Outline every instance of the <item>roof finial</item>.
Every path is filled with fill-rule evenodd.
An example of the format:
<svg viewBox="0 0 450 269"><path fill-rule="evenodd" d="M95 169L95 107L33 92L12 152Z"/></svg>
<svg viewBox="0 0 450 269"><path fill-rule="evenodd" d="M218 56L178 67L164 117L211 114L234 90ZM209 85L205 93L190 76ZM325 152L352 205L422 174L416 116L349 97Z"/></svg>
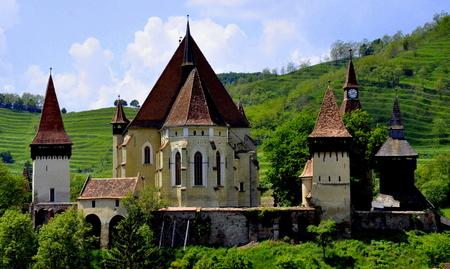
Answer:
<svg viewBox="0 0 450 269"><path fill-rule="evenodd" d="M350 55L350 61L352 61L352 49L349 49Z"/></svg>
<svg viewBox="0 0 450 269"><path fill-rule="evenodd" d="M52 67L50 67L50 76L52 73Z"/></svg>
<svg viewBox="0 0 450 269"><path fill-rule="evenodd" d="M120 93L118 96L118 100L120 100Z"/></svg>
<svg viewBox="0 0 450 269"><path fill-rule="evenodd" d="M329 78L328 83L328 87L330 85L331 81Z"/></svg>
<svg viewBox="0 0 450 269"><path fill-rule="evenodd" d="M395 88L396 94L398 97L398 88L397 87Z"/></svg>

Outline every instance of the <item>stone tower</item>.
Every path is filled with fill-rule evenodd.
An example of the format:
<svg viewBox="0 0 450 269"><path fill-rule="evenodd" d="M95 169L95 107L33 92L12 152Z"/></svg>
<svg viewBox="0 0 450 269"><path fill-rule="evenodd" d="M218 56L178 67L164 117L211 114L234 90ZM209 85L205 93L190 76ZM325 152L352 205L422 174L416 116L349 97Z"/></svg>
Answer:
<svg viewBox="0 0 450 269"><path fill-rule="evenodd" d="M340 227L350 230L350 163L349 154L352 137L346 129L343 122L331 87L328 87L324 97L318 118L313 132L309 135L308 140L310 153L312 157L312 171L313 181L310 196L310 205L320 207L322 211L321 219L326 220L331 218L337 222Z"/></svg>
<svg viewBox="0 0 450 269"><path fill-rule="evenodd" d="M121 101L119 96L116 107L115 113L113 118L111 122L113 129L113 177L118 178L116 177L121 177L121 173L120 164L122 163L121 158L118 147L123 143L123 135L122 135L130 121L126 118Z"/></svg>
<svg viewBox="0 0 450 269"><path fill-rule="evenodd" d="M33 179L32 181L33 195L32 199L33 203L55 203L70 202L70 159L72 151L72 143L65 130L51 74L49 78L38 130L31 144L31 157L33 161Z"/></svg>
<svg viewBox="0 0 450 269"><path fill-rule="evenodd" d="M347 113L359 109L363 109L359 100L359 89L360 87L357 80L352 60L350 60L348 66L346 77L343 87L344 93L344 99L340 109L341 114Z"/></svg>

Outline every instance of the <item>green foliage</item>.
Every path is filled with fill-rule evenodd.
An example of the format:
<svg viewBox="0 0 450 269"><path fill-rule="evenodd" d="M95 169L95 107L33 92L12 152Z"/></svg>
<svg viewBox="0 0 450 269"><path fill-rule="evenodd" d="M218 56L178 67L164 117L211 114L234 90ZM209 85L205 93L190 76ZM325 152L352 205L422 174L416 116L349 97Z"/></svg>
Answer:
<svg viewBox="0 0 450 269"><path fill-rule="evenodd" d="M330 219L328 220L322 220L317 226L311 225L307 227L307 231L311 233L313 233L317 235L316 239L318 243L322 248L323 253L323 257L325 260L326 256L326 247L331 245L332 241L333 243L333 238L336 232L336 223L334 220Z"/></svg>
<svg viewBox="0 0 450 269"><path fill-rule="evenodd" d="M315 121L317 114L312 111L304 111L292 120L282 125L274 132L273 136L264 143L263 149L269 162L272 164L267 174L267 180L272 184L274 201L275 205L295 206L301 204L301 181L298 177L309 156L309 151L307 138L314 128Z"/></svg>
<svg viewBox="0 0 450 269"><path fill-rule="evenodd" d="M117 232L110 250L105 253L105 265L109 268L151 268L159 267L166 262L162 251L158 249L154 242L154 236L152 226L153 211L168 206L158 187L147 186L139 193L139 198L135 197L133 192L129 194L121 200L123 205L127 211L128 216L119 223L116 228Z"/></svg>
<svg viewBox="0 0 450 269"><path fill-rule="evenodd" d="M442 263L447 263L450 259L450 233L437 233L423 234L423 232L410 232L409 240L411 245L419 250L419 252L425 256L429 267L442 267Z"/></svg>
<svg viewBox="0 0 450 269"><path fill-rule="evenodd" d="M211 219L208 215L206 218L202 218L201 213L197 211L193 222L193 230L196 241L200 244L207 244L211 231L210 226L211 228Z"/></svg>
<svg viewBox="0 0 450 269"><path fill-rule="evenodd" d="M5 152L0 152L0 157L4 163L8 163L10 164L14 163L14 160L10 151L3 151Z"/></svg>
<svg viewBox="0 0 450 269"><path fill-rule="evenodd" d="M70 201L73 202L77 202L77 200L80 195L82 188L83 187L86 180L86 177L79 174L77 174L71 173L70 190Z"/></svg>
<svg viewBox="0 0 450 269"><path fill-rule="evenodd" d="M5 268L28 268L32 263L32 257L36 254L37 248L37 239L33 227L33 223L28 214L24 214L17 210L7 210L0 219L0 267Z"/></svg>
<svg viewBox="0 0 450 269"><path fill-rule="evenodd" d="M90 268L90 263L92 259L92 246L95 238L88 235L92 227L85 220L83 212L75 210L73 207L68 210L56 215L50 220L49 224L43 226L39 231L38 240L39 247L37 253L34 257L35 263L34 268Z"/></svg>
<svg viewBox="0 0 450 269"><path fill-rule="evenodd" d="M252 262L247 255L245 255L235 247L228 249L222 248L214 249L198 246L193 247L189 247L186 251L183 256L171 264L171 268L190 269L216 268L225 269L233 269L231 268L242 269L253 268Z"/></svg>
<svg viewBox="0 0 450 269"><path fill-rule="evenodd" d="M136 100L132 100L130 103L130 106L138 108L140 107L139 103L140 102Z"/></svg>
<svg viewBox="0 0 450 269"><path fill-rule="evenodd" d="M29 196L26 189L29 189L29 183L24 177L20 176L16 176L9 173L7 168L4 164L0 163L0 215L2 215L6 209L10 208L15 209L27 209Z"/></svg>

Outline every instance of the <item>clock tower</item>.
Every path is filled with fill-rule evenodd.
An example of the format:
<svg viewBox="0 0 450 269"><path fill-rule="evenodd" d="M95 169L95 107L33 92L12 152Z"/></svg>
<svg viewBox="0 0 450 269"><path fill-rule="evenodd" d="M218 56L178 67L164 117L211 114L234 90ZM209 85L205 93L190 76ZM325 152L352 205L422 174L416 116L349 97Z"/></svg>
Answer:
<svg viewBox="0 0 450 269"><path fill-rule="evenodd" d="M353 111L359 109L363 109L359 100L359 89L360 87L357 81L352 60L352 56L350 58L345 82L343 86L344 94L344 99L340 109L341 114ZM351 49L349 54L351 55Z"/></svg>

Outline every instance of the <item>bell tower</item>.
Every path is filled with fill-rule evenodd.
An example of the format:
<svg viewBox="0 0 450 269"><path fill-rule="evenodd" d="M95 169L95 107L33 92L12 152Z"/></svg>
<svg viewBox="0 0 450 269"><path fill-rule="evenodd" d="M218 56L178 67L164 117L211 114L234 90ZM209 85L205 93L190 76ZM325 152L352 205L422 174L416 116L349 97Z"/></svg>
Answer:
<svg viewBox="0 0 450 269"><path fill-rule="evenodd" d="M126 128L130 121L126 118L120 98L120 94L118 97L116 108L113 119L110 123L112 125L113 129L113 177L122 177L121 173L121 169L119 168L119 164L122 163L122 158L120 150L119 152L119 147L123 142L123 134Z"/></svg>
<svg viewBox="0 0 450 269"><path fill-rule="evenodd" d="M359 100L359 89L360 87L357 80L353 64L352 57L352 51L350 48L350 59L347 70L346 79L343 86L344 94L344 99L340 109L341 114L347 113L359 109L363 109Z"/></svg>
<svg viewBox="0 0 450 269"><path fill-rule="evenodd" d="M31 157L33 161L33 179L32 184L33 192L32 203L53 203L70 202L70 160L73 144L65 130L51 74L49 78L38 130L31 144Z"/></svg>

